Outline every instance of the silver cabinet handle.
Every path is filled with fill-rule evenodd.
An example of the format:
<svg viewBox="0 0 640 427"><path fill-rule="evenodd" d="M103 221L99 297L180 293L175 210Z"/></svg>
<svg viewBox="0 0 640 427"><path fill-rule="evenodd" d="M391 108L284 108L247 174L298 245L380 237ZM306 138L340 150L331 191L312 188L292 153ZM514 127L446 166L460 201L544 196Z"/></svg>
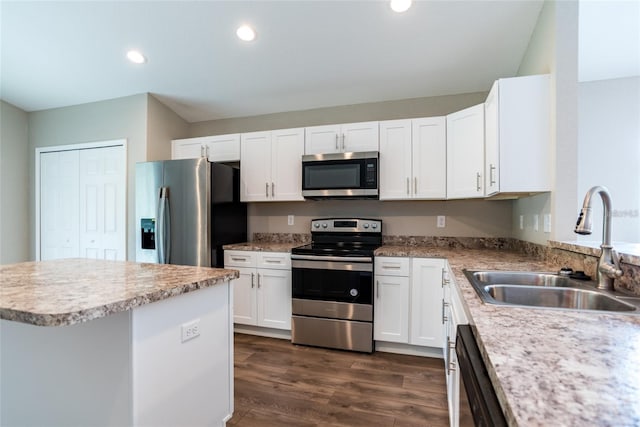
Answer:
<svg viewBox="0 0 640 427"><path fill-rule="evenodd" d="M376 284L376 299L379 299L379 282L377 279Z"/></svg>
<svg viewBox="0 0 640 427"><path fill-rule="evenodd" d="M342 151L345 151L345 134L342 134Z"/></svg>
<svg viewBox="0 0 640 427"><path fill-rule="evenodd" d="M410 179L408 176L406 179L406 192L408 196L410 193Z"/></svg>
<svg viewBox="0 0 640 427"><path fill-rule="evenodd" d="M417 187L418 183L417 181L417 177L414 177L414 194L417 194Z"/></svg>
<svg viewBox="0 0 640 427"><path fill-rule="evenodd" d="M272 197L275 197L275 185L272 181L271 186L271 193Z"/></svg>
<svg viewBox="0 0 640 427"><path fill-rule="evenodd" d="M449 361L448 372L451 373L455 371L456 370L456 366L455 362L452 361L451 354L452 351L455 351L455 342L451 342L447 336L447 353L448 357L447 360Z"/></svg>
<svg viewBox="0 0 640 427"><path fill-rule="evenodd" d="M478 172L476 177L477 181L477 191L479 192L481 189L481 174Z"/></svg>
<svg viewBox="0 0 640 427"><path fill-rule="evenodd" d="M269 184L267 181L265 184L265 197L269 198Z"/></svg>
<svg viewBox="0 0 640 427"><path fill-rule="evenodd" d="M257 273L257 287L260 288L261 288L260 275L260 273Z"/></svg>
<svg viewBox="0 0 640 427"><path fill-rule="evenodd" d="M335 149L338 150L339 148L339 144L338 139L339 141L339 136L336 132L335 137Z"/></svg>
<svg viewBox="0 0 640 427"><path fill-rule="evenodd" d="M254 273L251 273L251 288L254 288L255 284L254 283Z"/></svg>
<svg viewBox="0 0 640 427"><path fill-rule="evenodd" d="M492 164L490 164L490 169L489 173L490 177L490 185L492 185L496 184L496 181L494 177L496 169L496 166Z"/></svg>
<svg viewBox="0 0 640 427"><path fill-rule="evenodd" d="M445 268L443 268L442 271L442 287L444 287L444 285L448 285L450 284L450 280L448 277L448 275Z"/></svg>
<svg viewBox="0 0 640 427"><path fill-rule="evenodd" d="M442 300L442 324L449 320L445 314L445 306L446 308L449 304Z"/></svg>

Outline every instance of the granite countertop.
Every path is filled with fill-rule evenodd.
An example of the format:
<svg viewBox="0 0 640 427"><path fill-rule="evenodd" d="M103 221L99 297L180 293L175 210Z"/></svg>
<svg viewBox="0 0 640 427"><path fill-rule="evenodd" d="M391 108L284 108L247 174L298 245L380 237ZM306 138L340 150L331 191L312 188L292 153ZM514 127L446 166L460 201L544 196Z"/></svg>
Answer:
<svg viewBox="0 0 640 427"><path fill-rule="evenodd" d="M462 270L519 270L556 271L556 266L544 263L517 252L489 249L457 249L430 247L383 246L375 252L379 256L440 257L447 258L459 287L484 360L509 424L521 426L636 426L640 425L640 316L605 312L508 307L482 303Z"/></svg>
<svg viewBox="0 0 640 427"><path fill-rule="evenodd" d="M300 246L304 244L303 242L246 242L242 243L224 245L223 250L253 251L272 252L291 252L291 249Z"/></svg>
<svg viewBox="0 0 640 427"><path fill-rule="evenodd" d="M83 259L64 259L58 260L0 265L0 318L42 326L62 326L88 321L195 290L212 286L239 276L236 270L197 267Z"/></svg>

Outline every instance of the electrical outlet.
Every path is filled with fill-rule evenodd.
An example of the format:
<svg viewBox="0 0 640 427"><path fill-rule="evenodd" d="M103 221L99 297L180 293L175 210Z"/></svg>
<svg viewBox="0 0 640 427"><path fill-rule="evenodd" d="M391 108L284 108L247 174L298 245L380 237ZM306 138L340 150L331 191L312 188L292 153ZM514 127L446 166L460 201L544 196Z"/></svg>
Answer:
<svg viewBox="0 0 640 427"><path fill-rule="evenodd" d="M445 228L446 222L446 217L444 216L437 216L437 228Z"/></svg>
<svg viewBox="0 0 640 427"><path fill-rule="evenodd" d="M551 231L551 214L544 214L543 217L543 231L546 233L550 233Z"/></svg>
<svg viewBox="0 0 640 427"><path fill-rule="evenodd" d="M287 223L289 226L294 225L294 215L288 215L287 219Z"/></svg>
<svg viewBox="0 0 640 427"><path fill-rule="evenodd" d="M539 229L539 215L537 214L536 213L533 217L533 230L537 232Z"/></svg>
<svg viewBox="0 0 640 427"><path fill-rule="evenodd" d="M522 230L524 229L524 215L520 215L519 218L519 229Z"/></svg>
<svg viewBox="0 0 640 427"><path fill-rule="evenodd" d="M181 325L181 334L182 342L188 341L200 335L200 331L199 327L200 319L197 319L187 323Z"/></svg>

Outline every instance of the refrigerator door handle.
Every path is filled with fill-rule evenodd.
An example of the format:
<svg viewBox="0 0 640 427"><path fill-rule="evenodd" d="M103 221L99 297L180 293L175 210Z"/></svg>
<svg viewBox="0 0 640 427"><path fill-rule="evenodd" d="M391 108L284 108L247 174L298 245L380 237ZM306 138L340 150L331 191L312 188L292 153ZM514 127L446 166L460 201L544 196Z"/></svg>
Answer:
<svg viewBox="0 0 640 427"><path fill-rule="evenodd" d="M171 221L169 203L169 191L168 187L161 187L159 192L158 207L158 262L162 264L168 264L170 260L171 242L170 238L171 234Z"/></svg>

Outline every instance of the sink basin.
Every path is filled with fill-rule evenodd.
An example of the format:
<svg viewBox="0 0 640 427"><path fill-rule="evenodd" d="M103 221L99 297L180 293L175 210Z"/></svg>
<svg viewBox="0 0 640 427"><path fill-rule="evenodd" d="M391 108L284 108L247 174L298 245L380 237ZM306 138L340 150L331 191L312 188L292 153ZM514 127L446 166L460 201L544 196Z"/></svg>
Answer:
<svg viewBox="0 0 640 427"><path fill-rule="evenodd" d="M474 272L473 275L475 279L481 282L491 284L508 284L519 285L540 286L563 287L570 287L575 285L575 281L567 277L560 276L552 273L524 272L504 271L485 271L481 272Z"/></svg>
<svg viewBox="0 0 640 427"><path fill-rule="evenodd" d="M546 272L492 271L472 271L464 270L465 274L477 293L484 302L489 304L519 306L585 310L613 311L617 312L640 313L640 298L634 298L613 292L599 290L595 288L595 282L587 282L575 280L568 277Z"/></svg>
<svg viewBox="0 0 640 427"><path fill-rule="evenodd" d="M572 288L537 287L533 286L503 285L489 285L485 287L486 292L495 300L506 304L510 304L541 307L548 307L587 310L620 311L634 311L635 307L608 295L591 290Z"/></svg>

